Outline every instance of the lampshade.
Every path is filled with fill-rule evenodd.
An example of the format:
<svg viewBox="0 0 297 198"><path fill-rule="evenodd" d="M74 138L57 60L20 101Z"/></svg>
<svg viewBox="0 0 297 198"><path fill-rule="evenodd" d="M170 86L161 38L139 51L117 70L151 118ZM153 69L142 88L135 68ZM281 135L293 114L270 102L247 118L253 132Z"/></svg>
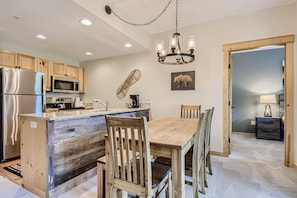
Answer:
<svg viewBox="0 0 297 198"><path fill-rule="evenodd" d="M277 103L276 99L276 95L260 95L260 103L263 104L273 104Z"/></svg>

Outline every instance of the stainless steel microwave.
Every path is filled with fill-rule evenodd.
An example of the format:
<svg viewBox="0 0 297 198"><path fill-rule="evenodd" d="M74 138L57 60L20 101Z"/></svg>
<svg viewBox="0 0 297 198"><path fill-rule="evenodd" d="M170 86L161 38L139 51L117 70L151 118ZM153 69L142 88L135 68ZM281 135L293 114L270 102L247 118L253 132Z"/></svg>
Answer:
<svg viewBox="0 0 297 198"><path fill-rule="evenodd" d="M52 92L69 93L79 93L79 81L74 79L63 78L63 77L52 76L51 83Z"/></svg>

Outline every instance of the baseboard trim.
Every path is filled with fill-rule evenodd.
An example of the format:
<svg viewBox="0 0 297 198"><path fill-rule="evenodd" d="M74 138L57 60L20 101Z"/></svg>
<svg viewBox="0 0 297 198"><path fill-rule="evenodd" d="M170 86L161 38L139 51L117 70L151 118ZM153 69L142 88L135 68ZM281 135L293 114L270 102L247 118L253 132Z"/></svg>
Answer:
<svg viewBox="0 0 297 198"><path fill-rule="evenodd" d="M297 165L295 164L293 164L292 167L293 168L296 170L297 170Z"/></svg>
<svg viewBox="0 0 297 198"><path fill-rule="evenodd" d="M232 134L241 135L252 136L256 136L256 134L254 131L253 133L249 132L232 132Z"/></svg>
<svg viewBox="0 0 297 198"><path fill-rule="evenodd" d="M228 154L222 153L224 152L210 151L211 155L214 155L224 157L228 157Z"/></svg>
<svg viewBox="0 0 297 198"><path fill-rule="evenodd" d="M244 132L232 132L232 134L240 135L251 136L256 137L256 133ZM227 157L229 156L228 153L219 152L215 151L210 151L211 155L221 156L223 157ZM297 170L297 165L296 168Z"/></svg>

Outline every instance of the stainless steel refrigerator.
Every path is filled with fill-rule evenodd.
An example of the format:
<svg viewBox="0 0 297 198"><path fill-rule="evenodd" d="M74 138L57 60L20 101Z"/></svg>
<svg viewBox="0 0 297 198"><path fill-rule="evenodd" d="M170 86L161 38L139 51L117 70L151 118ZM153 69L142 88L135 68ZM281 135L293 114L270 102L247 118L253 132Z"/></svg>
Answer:
<svg viewBox="0 0 297 198"><path fill-rule="evenodd" d="M19 114L32 113L42 113L44 105L45 92L44 85L44 74L39 72L34 72L17 69L13 69L2 67L0 70L0 125L1 129L0 134L0 160L1 162L16 158L20 156L20 133L18 117Z"/></svg>

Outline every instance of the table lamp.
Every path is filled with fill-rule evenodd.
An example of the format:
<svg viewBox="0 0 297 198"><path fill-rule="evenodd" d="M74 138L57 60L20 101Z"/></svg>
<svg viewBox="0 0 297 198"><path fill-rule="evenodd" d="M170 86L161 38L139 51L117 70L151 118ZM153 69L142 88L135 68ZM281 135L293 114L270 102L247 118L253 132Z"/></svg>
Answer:
<svg viewBox="0 0 297 198"><path fill-rule="evenodd" d="M262 104L266 104L265 107L264 116L267 117L272 117L271 107L270 104L275 104L277 103L276 98L276 96L274 95L260 95L260 103Z"/></svg>

